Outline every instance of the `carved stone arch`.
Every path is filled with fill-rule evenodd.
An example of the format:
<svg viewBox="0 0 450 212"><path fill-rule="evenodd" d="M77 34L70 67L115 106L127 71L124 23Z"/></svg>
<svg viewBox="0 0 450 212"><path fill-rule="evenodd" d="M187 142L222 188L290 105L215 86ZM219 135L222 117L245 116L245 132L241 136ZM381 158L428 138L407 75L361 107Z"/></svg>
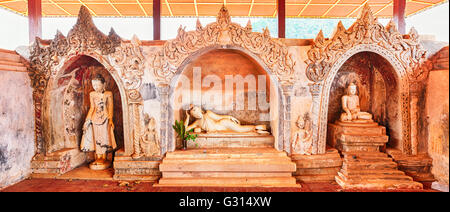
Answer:
<svg viewBox="0 0 450 212"><path fill-rule="evenodd" d="M399 101L401 116L401 123L402 133L400 138L402 145L400 146L404 149L410 148L410 124L411 126L409 103L409 80L406 71L394 55L393 53L375 44L360 44L344 52L335 63L330 66L330 70L324 80L319 84L322 88L320 94L320 105L318 113L319 115L317 126L318 126L317 142L318 140L317 151L320 154L324 152L326 147L327 126L328 120L327 120L329 97L332 84L339 70L346 61L358 53L367 52L375 53L385 59L393 68L397 83L397 88L399 96Z"/></svg>
<svg viewBox="0 0 450 212"><path fill-rule="evenodd" d="M288 96L284 95L286 88L282 86L278 80L274 75L269 67L266 66L258 56L247 50L239 46L229 45L224 46L216 45L210 45L212 46L207 46L194 52L188 57L183 60L168 85L167 90L167 100L162 102L167 102L168 108L162 107L161 110L161 114L168 114L167 119L168 121L166 129L170 129L175 120L173 116L173 106L174 90L181 74L190 63L201 56L211 51L216 50L235 50L241 54L249 57L254 60L256 64L263 68L264 70L269 76L271 82L276 89L278 100L276 100L278 104L279 109L278 113L280 118L278 121L278 132L276 141L278 141L276 148L279 150L284 150L289 151L285 148L290 148L290 145L286 144L285 141L290 141L289 137L287 139L286 136L291 136L289 133L283 134L283 128L288 128L291 126L284 126L287 124L291 124L283 119L290 113L289 108L285 107L287 103ZM163 151L174 151L175 147L171 130L169 130L167 138L167 150Z"/></svg>
<svg viewBox="0 0 450 212"><path fill-rule="evenodd" d="M91 58L95 60L99 63L105 68L112 78L117 86L121 98L121 102L123 126L124 145L131 142L132 127L129 126L132 120L129 116L130 112L130 108L128 105L129 99L128 95L129 91L125 87L122 79L119 75L116 67L111 65L107 56L99 54L96 52L88 51L83 52L79 52L75 54L68 55L60 59L59 64L52 68L52 72L53 74L49 77L47 85L44 92L44 97L49 95L47 92L52 89L57 81L61 76L66 69L82 56L86 56ZM47 103L42 101L42 105L45 107Z"/></svg>
<svg viewBox="0 0 450 212"><path fill-rule="evenodd" d="M324 112L324 106L327 105L328 99L321 95L328 95L329 89L329 82L335 75L329 72L336 72L339 68L350 56L359 51L364 51L373 52L385 58L394 67L401 86L402 111L403 135L403 151L407 154L410 150L410 132L411 122L407 123L410 118L409 110L410 100L409 92L411 80L421 75L422 70L417 68L424 62L427 53L420 44L417 32L413 27L408 35L403 35L399 33L394 22L390 21L386 26L381 25L374 16L368 4L365 4L358 18L350 28L346 29L340 21L330 39L325 39L321 30L317 36L311 48L308 52L306 75L312 82L310 85L310 90L313 97L313 114L316 118L313 121L314 130L313 137L314 138L313 149L313 154L323 154L325 151L325 134L326 129L323 116Z"/></svg>
<svg viewBox="0 0 450 212"><path fill-rule="evenodd" d="M45 153L44 140L43 136L42 109L44 94L50 80L56 77L73 57L84 55L94 58L105 67L114 79L120 91L122 99L124 130L124 142L125 154L130 155L133 153L133 140L137 139L141 128L140 113L142 109L143 100L138 90L141 85L145 67L145 62L140 45L140 41L135 37L130 41L124 41L111 29L109 35L105 35L101 31L97 29L87 8L82 6L79 12L77 21L66 37L62 33L58 31L54 39L50 40L42 40L37 37L35 42L30 48L30 60L29 75L32 83L33 91L33 98L35 106L35 134L37 150L38 154Z"/></svg>
<svg viewBox="0 0 450 212"><path fill-rule="evenodd" d="M160 51L150 56L150 68L159 87L160 93L162 100L161 115L161 119L166 128L161 134L161 138L169 139L171 131L170 118L166 108L171 109L169 104L170 86L179 71L179 68L188 63L190 57L195 54L199 54L208 49L234 49L243 52L251 57L261 65L276 83L282 94L278 97L283 99L279 103L284 105L279 111L284 113L280 118L282 122L280 129L282 136L279 149L283 149L289 152L290 145L283 144L290 141L289 134L290 126L290 97L294 81L294 69L295 63L292 54L290 54L286 45L278 40L271 37L267 28L261 33L252 31L252 27L250 21L245 28L232 22L228 11L224 5L219 12L216 22L208 24L204 27L197 21L196 30L187 32L180 26L177 37L166 42ZM167 150L172 150L175 148L169 146Z"/></svg>

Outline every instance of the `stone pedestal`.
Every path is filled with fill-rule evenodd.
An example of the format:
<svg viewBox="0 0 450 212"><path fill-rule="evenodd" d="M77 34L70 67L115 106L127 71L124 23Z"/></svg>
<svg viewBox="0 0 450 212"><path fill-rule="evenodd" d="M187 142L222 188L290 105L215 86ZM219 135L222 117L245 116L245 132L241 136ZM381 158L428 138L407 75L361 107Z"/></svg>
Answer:
<svg viewBox="0 0 450 212"><path fill-rule="evenodd" d="M373 122L369 123L349 123L337 122L328 126L329 132L329 143L333 145L340 151L343 156L343 164L341 169L335 179L338 184L345 189L419 189L423 188L422 184L413 181L412 177L406 175L397 169L397 164L385 153L380 152L380 147L384 146L388 141L388 136L385 135L385 128Z"/></svg>
<svg viewBox="0 0 450 212"><path fill-rule="evenodd" d="M389 154L398 165L399 170L404 171L407 175L412 177L415 181L424 182L431 182L435 181L435 177L431 174L432 160L426 153L420 153L416 155L409 155L403 154L400 150L388 148L386 152Z"/></svg>
<svg viewBox="0 0 450 212"><path fill-rule="evenodd" d="M134 181L132 180L144 181L155 182L161 177L161 173L159 170L159 166L161 162L161 158L157 157L142 157L134 160L131 156L124 155L124 150L117 150L113 164L114 170L113 180L127 180Z"/></svg>
<svg viewBox="0 0 450 212"><path fill-rule="evenodd" d="M198 136L195 142L191 141L188 141L188 148L239 148L254 147L259 148L270 147L274 147L274 137L271 135L264 135L256 133L239 133L241 134L232 133L208 134L202 133L197 135ZM198 145L197 147L196 142Z"/></svg>
<svg viewBox="0 0 450 212"><path fill-rule="evenodd" d="M162 177L155 186L170 186L183 187L187 186L202 187L206 186L221 187L301 187L296 183L296 179L291 174L296 170L296 166L287 155L286 152L278 151L273 148L225 148L203 149L189 149L185 151L168 152L159 167L162 173Z"/></svg>
<svg viewBox="0 0 450 212"><path fill-rule="evenodd" d="M45 178L54 176L58 176L72 170L88 161L93 160L93 154L86 153L82 152L76 148L71 149L64 149L45 155L36 155L31 162L32 176L38 178L43 177Z"/></svg>
<svg viewBox="0 0 450 212"><path fill-rule="evenodd" d="M337 148L340 152L357 151L367 151L371 152L380 150L380 147L384 146L388 141L388 137L386 133L385 127L379 126L376 122L362 123L349 123L337 121L333 124L328 124L328 142L330 146Z"/></svg>
<svg viewBox="0 0 450 212"><path fill-rule="evenodd" d="M298 180L296 181L304 183L319 182L334 182L337 175L342 166L342 160L337 150L333 148L327 148L325 154L307 155L301 155L293 154L291 155L292 161L296 163L297 170L292 175Z"/></svg>

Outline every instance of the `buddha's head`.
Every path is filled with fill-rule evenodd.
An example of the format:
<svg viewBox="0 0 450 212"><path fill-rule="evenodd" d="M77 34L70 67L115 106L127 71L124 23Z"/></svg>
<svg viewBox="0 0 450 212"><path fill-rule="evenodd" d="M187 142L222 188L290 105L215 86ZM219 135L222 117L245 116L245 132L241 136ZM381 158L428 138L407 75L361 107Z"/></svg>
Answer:
<svg viewBox="0 0 450 212"><path fill-rule="evenodd" d="M98 92L104 92L105 88L105 80L101 74L97 74L92 80L91 82L92 82L93 89Z"/></svg>
<svg viewBox="0 0 450 212"><path fill-rule="evenodd" d="M304 120L303 116L300 115L296 123L297 125L300 129L304 129L305 127L305 118Z"/></svg>
<svg viewBox="0 0 450 212"><path fill-rule="evenodd" d="M203 116L202 109L198 106L192 106L190 112L190 113L194 118L199 119L203 118Z"/></svg>
<svg viewBox="0 0 450 212"><path fill-rule="evenodd" d="M347 89L348 94L351 95L356 95L357 91L357 87L354 83L350 83Z"/></svg>

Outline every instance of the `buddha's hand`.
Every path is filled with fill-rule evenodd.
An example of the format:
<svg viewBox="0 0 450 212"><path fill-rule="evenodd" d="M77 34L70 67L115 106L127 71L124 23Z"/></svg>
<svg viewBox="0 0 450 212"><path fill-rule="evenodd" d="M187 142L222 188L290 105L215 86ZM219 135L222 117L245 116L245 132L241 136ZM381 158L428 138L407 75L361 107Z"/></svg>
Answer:
<svg viewBox="0 0 450 212"><path fill-rule="evenodd" d="M348 112L347 115L347 120L352 120L352 117L353 119L352 113Z"/></svg>
<svg viewBox="0 0 450 212"><path fill-rule="evenodd" d="M240 121L234 117L232 116L227 117L232 121L236 123L236 124L240 124Z"/></svg>
<svg viewBox="0 0 450 212"><path fill-rule="evenodd" d="M90 119L86 119L86 120L83 126L83 130L87 130L87 129L91 123L92 123Z"/></svg>

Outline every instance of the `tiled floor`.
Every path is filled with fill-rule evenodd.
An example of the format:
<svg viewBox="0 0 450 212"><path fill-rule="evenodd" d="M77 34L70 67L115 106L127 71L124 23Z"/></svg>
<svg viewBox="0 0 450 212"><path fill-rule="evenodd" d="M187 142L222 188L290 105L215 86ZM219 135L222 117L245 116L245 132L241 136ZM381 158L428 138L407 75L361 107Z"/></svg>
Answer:
<svg viewBox="0 0 450 212"><path fill-rule="evenodd" d="M362 190L342 190L336 183L302 183L302 188L235 188L201 187L153 187L152 183L144 182L130 182L126 185L117 181L103 180L76 180L54 179L28 179L3 189L0 192L335 192L358 191L364 191ZM385 191L404 192L431 192L436 191L429 189L429 185L425 185L425 190L387 190Z"/></svg>

